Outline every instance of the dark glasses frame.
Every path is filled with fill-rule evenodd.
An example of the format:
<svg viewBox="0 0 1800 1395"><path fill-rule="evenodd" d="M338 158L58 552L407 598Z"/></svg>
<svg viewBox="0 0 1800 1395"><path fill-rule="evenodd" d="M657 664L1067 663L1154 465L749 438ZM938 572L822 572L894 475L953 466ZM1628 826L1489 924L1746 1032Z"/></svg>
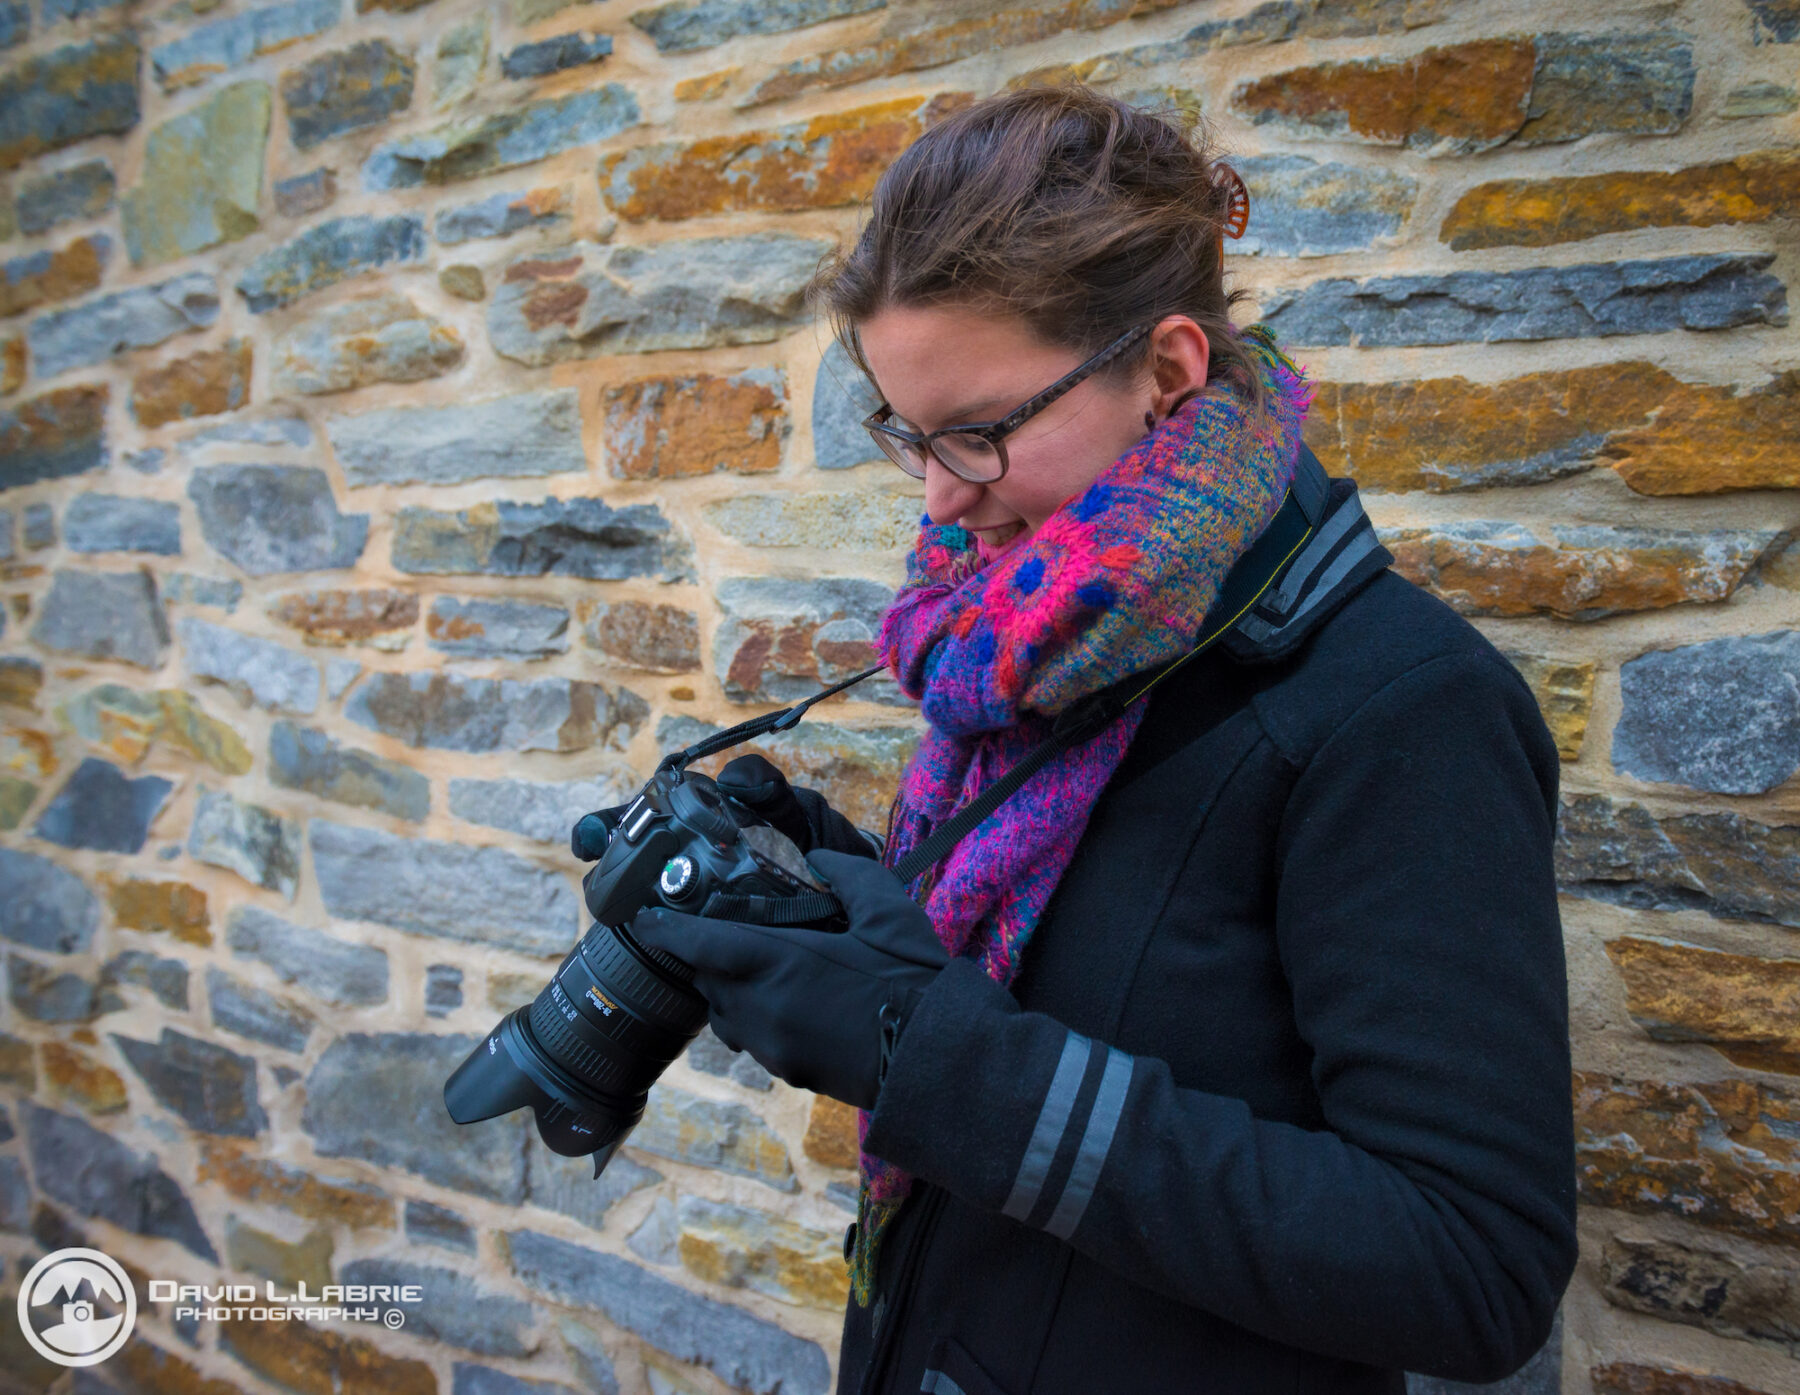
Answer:
<svg viewBox="0 0 1800 1395"><path fill-rule="evenodd" d="M1002 439L1091 375L1157 326L1158 320L1137 326L999 420L962 424L922 434L885 424L893 409L885 400L861 422L886 456L912 478L924 478L926 459L934 459L957 478L974 483L993 483L1005 475L1009 464ZM952 434L972 435L986 442L993 450L1000 466L997 473L973 475L947 462L930 445L935 438ZM903 452L906 444L922 452L917 470Z"/></svg>

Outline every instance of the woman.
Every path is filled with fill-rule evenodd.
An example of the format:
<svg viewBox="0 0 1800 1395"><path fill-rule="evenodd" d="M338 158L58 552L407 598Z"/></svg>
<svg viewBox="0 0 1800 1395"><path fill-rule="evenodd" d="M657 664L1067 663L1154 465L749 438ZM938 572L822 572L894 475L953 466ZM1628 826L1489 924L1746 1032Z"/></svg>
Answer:
<svg viewBox="0 0 1800 1395"><path fill-rule="evenodd" d="M1391 572L1349 480L1327 480L1300 440L1308 388L1264 332L1234 330L1222 278L1223 233L1242 230L1242 185L1176 126L1078 85L1005 94L965 109L922 136L880 179L867 229L811 290L884 400L868 423L885 452L925 483L926 519L878 649L929 725L894 806L883 866L861 856L843 820L758 758L733 769L745 797L806 841L851 918L845 936L644 912L633 931L694 964L718 1034L791 1082L859 1105L862 1173L839 1392L1401 1392L1406 1369L1471 1382L1504 1377L1542 1345L1576 1257L1565 972L1551 864L1558 758L1528 689L1497 651L1454 612ZM1028 754L1051 752L1041 769L906 887L889 871ZM1102 691L1115 700L1079 731L1067 730Z"/></svg>

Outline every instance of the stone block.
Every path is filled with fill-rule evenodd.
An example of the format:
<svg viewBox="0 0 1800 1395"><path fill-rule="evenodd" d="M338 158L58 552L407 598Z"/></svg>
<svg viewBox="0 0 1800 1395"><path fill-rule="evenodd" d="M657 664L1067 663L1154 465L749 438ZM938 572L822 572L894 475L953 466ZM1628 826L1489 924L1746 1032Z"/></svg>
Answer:
<svg viewBox="0 0 1800 1395"><path fill-rule="evenodd" d="M885 830L888 812L903 769L918 744L919 730L907 726L848 728L811 718L791 731L762 736L695 764L694 768L715 776L727 761L745 753L760 753L784 772L792 783L818 789L833 806L860 827L878 831ZM692 718L665 718L658 726L657 744L665 754L692 744L720 729Z"/></svg>
<svg viewBox="0 0 1800 1395"><path fill-rule="evenodd" d="M213 944L207 898L203 891L184 882L127 878L107 884L108 903L118 927L149 933L167 934L184 942L204 946Z"/></svg>
<svg viewBox="0 0 1800 1395"><path fill-rule="evenodd" d="M55 546L56 539L54 507L46 501L27 505L23 512L23 522L22 531L25 545L28 550L43 550Z"/></svg>
<svg viewBox="0 0 1800 1395"><path fill-rule="evenodd" d="M70 167L20 179L15 198L18 229L27 235L40 235L62 224L98 217L113 207L116 185L112 168L105 159L93 159Z"/></svg>
<svg viewBox="0 0 1800 1395"><path fill-rule="evenodd" d="M276 182L271 188L277 211L285 217L300 217L327 207L335 200L338 191L335 172L329 168L320 168Z"/></svg>
<svg viewBox="0 0 1800 1395"><path fill-rule="evenodd" d="M23 334L0 335L0 395L13 393L23 385L27 376L26 359L26 341Z"/></svg>
<svg viewBox="0 0 1800 1395"><path fill-rule="evenodd" d="M421 483L448 484L476 478L537 476L586 470L577 390L565 388L438 407L400 407L330 418L326 428L347 482L353 487L375 484Z"/></svg>
<svg viewBox="0 0 1800 1395"><path fill-rule="evenodd" d="M1719 794L1760 794L1779 786L1800 768L1800 631L1778 631L1756 636L1738 636L1641 654L1620 668L1622 710L1614 730L1611 756L1614 769L1637 779L1678 784Z"/></svg>
<svg viewBox="0 0 1800 1395"><path fill-rule="evenodd" d="M596 602L587 611L581 635L585 643L614 662L653 673L685 673L700 668L698 616L693 612L677 606L632 601Z"/></svg>
<svg viewBox="0 0 1800 1395"><path fill-rule="evenodd" d="M39 787L27 780L9 775L0 775L0 831L9 831L18 827L27 815L39 792Z"/></svg>
<svg viewBox="0 0 1800 1395"><path fill-rule="evenodd" d="M253 884L279 892L291 902L295 897L300 869L300 824L261 806L236 800L229 793L201 788L187 844L187 854L195 860L234 872Z"/></svg>
<svg viewBox="0 0 1800 1395"><path fill-rule="evenodd" d="M636 222L754 211L785 212L859 204L867 199L882 171L927 129L932 97L913 96L823 114L802 121L767 129L641 145L601 156L598 173L605 205L621 217Z"/></svg>
<svg viewBox="0 0 1800 1395"><path fill-rule="evenodd" d="M392 47L384 38L363 41L346 49L322 55L283 73L280 87L291 141L303 151L345 133L381 123L411 104L417 66L409 55Z"/></svg>
<svg viewBox="0 0 1800 1395"><path fill-rule="evenodd" d="M90 756L84 759L43 812L33 830L35 836L65 847L134 854L142 850L150 829L174 787L171 781L151 774L132 780L111 763Z"/></svg>
<svg viewBox="0 0 1800 1395"><path fill-rule="evenodd" d="M394 1201L375 1186L353 1180L323 1178L258 1155L255 1145L209 1136L198 1139L200 1159L194 1180L220 1186L231 1196L261 1205L273 1205L300 1217L356 1228L395 1228Z"/></svg>
<svg viewBox="0 0 1800 1395"><path fill-rule="evenodd" d="M497 193L472 203L442 210L434 218L434 235L442 246L451 246L478 239L500 238L525 229L544 230L569 222L572 202L567 186L550 186L536 189Z"/></svg>
<svg viewBox="0 0 1800 1395"><path fill-rule="evenodd" d="M365 1338L343 1335L331 1329L314 1329L301 1322L238 1320L221 1325L219 1346L268 1383L304 1395L438 1395L436 1378L431 1366L421 1360L392 1356Z"/></svg>
<svg viewBox="0 0 1800 1395"><path fill-rule="evenodd" d="M692 1165L753 1178L781 1191L790 1192L798 1189L788 1152L780 1138L760 1116L743 1104L706 1099L661 1082L651 1088L643 1119L625 1140L631 1148Z"/></svg>
<svg viewBox="0 0 1800 1395"><path fill-rule="evenodd" d="M1324 280L1270 296L1263 317L1284 344L1385 347L1472 342L1527 341L1785 324L1788 316L1785 285L1768 270L1773 258L1766 254L1711 254L1495 272L1455 272L1440 276L1406 276Z"/></svg>
<svg viewBox="0 0 1800 1395"><path fill-rule="evenodd" d="M610 473L617 478L641 479L690 477L723 470L743 474L772 472L780 467L782 445L789 432L785 376L779 368L757 368L731 375L694 374L636 380L603 389L604 437Z"/></svg>
<svg viewBox="0 0 1800 1395"><path fill-rule="evenodd" d="M1679 1219L1688 1226L1715 1229L1757 1240L1793 1244L1800 1222L1800 1144L1794 1143L1794 1124L1800 1117L1800 1093L1743 1079L1688 1083L1630 1079L1579 1069L1574 1075L1578 1197L1588 1205Z"/></svg>
<svg viewBox="0 0 1800 1395"><path fill-rule="evenodd" d="M102 1004L107 1012L123 1006L127 1001L116 991L121 985L146 988L163 1007L186 1012L189 1006L188 991L189 975L186 963L181 959L160 957L141 950L131 949L114 954L102 967L99 983Z"/></svg>
<svg viewBox="0 0 1800 1395"><path fill-rule="evenodd" d="M337 1281L347 1284L418 1285L422 1293L422 1302L399 1305L376 1303L381 1307L400 1307L408 1329L427 1341L442 1342L487 1356L525 1357L538 1348L532 1303L482 1285L462 1272L443 1267L395 1259L358 1259L341 1266Z"/></svg>
<svg viewBox="0 0 1800 1395"><path fill-rule="evenodd" d="M128 253L136 266L162 263L245 237L259 228L258 210L271 105L270 88L260 81L229 85L200 106L187 110L156 127L147 138L141 180L123 197L122 222Z"/></svg>
<svg viewBox="0 0 1800 1395"><path fill-rule="evenodd" d="M427 967L424 995L424 1006L427 1015L433 1017L448 1016L461 1006L463 1001L463 974L461 968L448 964L432 964Z"/></svg>
<svg viewBox="0 0 1800 1395"><path fill-rule="evenodd" d="M313 432L305 418L291 411L281 415L220 423L199 428L183 437L174 447L182 458L214 458L219 448L248 445L276 449L299 449L309 447L313 441Z"/></svg>
<svg viewBox="0 0 1800 1395"><path fill-rule="evenodd" d="M319 700L320 672L316 662L280 645L193 617L184 617L177 623L189 675L218 682L231 688L242 701L275 710L309 714L315 711Z"/></svg>
<svg viewBox="0 0 1800 1395"><path fill-rule="evenodd" d="M58 706L57 717L90 744L101 747L125 763L137 763L158 742L199 760L226 775L242 775L252 767L248 749L233 728L207 714L191 694L176 689L148 690L117 684L100 684Z"/></svg>
<svg viewBox="0 0 1800 1395"><path fill-rule="evenodd" d="M22 1018L53 1025L82 1024L93 1020L105 1010L100 1003L97 984L77 973L51 970L21 955L9 952L6 963L9 1003Z"/></svg>
<svg viewBox="0 0 1800 1395"><path fill-rule="evenodd" d="M60 249L43 248L0 262L0 316L13 316L45 305L72 299L98 288L112 249L112 242L103 232L75 239Z"/></svg>
<svg viewBox="0 0 1800 1395"><path fill-rule="evenodd" d="M445 293L459 299L478 302L486 298L485 280L480 269L471 265L459 264L442 268L439 273L439 286Z"/></svg>
<svg viewBox="0 0 1800 1395"><path fill-rule="evenodd" d="M82 878L44 857L0 846L0 878L8 889L8 895L0 899L0 935L15 943L54 953L79 953L87 951L99 921L99 904Z"/></svg>
<svg viewBox="0 0 1800 1395"><path fill-rule="evenodd" d="M651 38L661 53L684 53L719 45L739 37L788 31L886 7L886 0L782 0L772 4L762 0L676 0L670 3L636 11L629 16L631 23Z"/></svg>
<svg viewBox="0 0 1800 1395"><path fill-rule="evenodd" d="M452 1365L453 1380L452 1395L580 1395L576 1388L559 1382L526 1379L496 1369L458 1360ZM616 1387L609 1395L616 1395Z"/></svg>
<svg viewBox="0 0 1800 1395"><path fill-rule="evenodd" d="M858 1111L852 1106L823 1095L816 1095L813 1100L801 1149L808 1158L829 1167L855 1169L859 1166Z"/></svg>
<svg viewBox="0 0 1800 1395"><path fill-rule="evenodd" d="M203 535L210 547L252 575L345 568L354 565L367 541L369 515L340 513L325 471L313 467L243 464L198 467L192 470L188 492L196 507Z"/></svg>
<svg viewBox="0 0 1800 1395"><path fill-rule="evenodd" d="M98 573L58 569L53 573L51 589L31 630L31 639L45 649L95 660L115 660L151 669L160 667L169 639L167 620L152 577L148 572Z"/></svg>
<svg viewBox="0 0 1800 1395"><path fill-rule="evenodd" d="M1603 131L1639 136L1672 134L1681 128L1690 112L1696 71L1690 38L1673 31L1643 33L1543 34L1536 38L1538 56L1527 119L1517 136L1520 144L1533 145L1571 141Z"/></svg>
<svg viewBox="0 0 1800 1395"><path fill-rule="evenodd" d="M755 1291L785 1303L842 1313L849 1296L849 1277L840 1236L757 1210L694 1196L682 1196L678 1209L679 1235L677 1245L682 1265L695 1277L712 1284Z"/></svg>
<svg viewBox="0 0 1800 1395"><path fill-rule="evenodd" d="M1800 108L1800 90L1767 80L1757 80L1732 89L1718 108L1718 116L1727 119L1749 119L1786 115Z"/></svg>
<svg viewBox="0 0 1800 1395"><path fill-rule="evenodd" d="M1800 1340L1800 1277L1790 1265L1741 1259L1721 1250L1660 1239L1637 1239L1619 1236L1606 1240L1600 1262L1604 1298L1617 1307L1708 1330L1720 1336L1792 1343Z"/></svg>
<svg viewBox="0 0 1800 1395"><path fill-rule="evenodd" d="M708 523L736 541L754 547L803 547L815 549L905 553L917 539L924 510L923 498L884 490L863 489L851 491L774 494L737 494L705 504L703 514Z"/></svg>
<svg viewBox="0 0 1800 1395"><path fill-rule="evenodd" d="M135 36L127 33L101 36L90 42L67 45L23 61L0 77L0 171L14 169L42 155L97 135L120 134L135 126L140 115L138 75L141 53Z"/></svg>
<svg viewBox="0 0 1800 1395"><path fill-rule="evenodd" d="M605 141L639 122L641 113L629 88L611 82L602 86L519 105L495 114L471 117L379 146L362 166L363 187L377 192L454 182L529 164L569 149Z"/></svg>
<svg viewBox="0 0 1800 1395"><path fill-rule="evenodd" d="M439 40L433 70L433 100L438 107L445 107L459 102L476 91L487 56L489 40L489 21L484 12L447 30Z"/></svg>
<svg viewBox="0 0 1800 1395"><path fill-rule="evenodd" d="M565 1158L538 1145L534 1139L527 1160L526 1199L534 1205L566 1215L594 1231L604 1229L607 1212L619 1200L664 1180L660 1173L622 1154L614 1154L597 1180L593 1175L592 1162L587 1157Z"/></svg>
<svg viewBox="0 0 1800 1395"><path fill-rule="evenodd" d="M290 1242L249 1225L234 1214L227 1217L226 1241L228 1262L234 1268L258 1275L291 1292L297 1284L304 1284L316 1292L333 1281L331 1260L333 1248L331 1231L322 1227L312 1229L297 1242Z"/></svg>
<svg viewBox="0 0 1800 1395"><path fill-rule="evenodd" d="M834 337L826 348L814 379L812 417L814 464L818 469L840 469L887 459L860 423L881 405L881 396L867 377L856 367L841 343Z"/></svg>
<svg viewBox="0 0 1800 1395"><path fill-rule="evenodd" d="M1688 602L1717 602L1727 598L1782 535L1775 532L1727 531L1691 532L1592 525L1555 525L1542 529L1499 520L1471 520L1434 527L1383 530L1382 541L1394 555L1394 570L1469 616L1514 616L1549 613L1564 619L1586 621Z"/></svg>
<svg viewBox="0 0 1800 1395"><path fill-rule="evenodd" d="M264 54L272 52L316 34L334 25L340 16L341 0L282 0L278 3L249 10L198 26L177 39L157 46L151 52L152 72L165 91L196 84L235 69Z"/></svg>
<svg viewBox="0 0 1800 1395"><path fill-rule="evenodd" d="M1789 428L1800 397L1800 371L1790 370L1746 390L1702 384L1676 384L1652 416L1610 435L1604 453L1626 484L1637 493L1656 495L1701 494L1740 489L1794 488L1800 485L1800 443Z"/></svg>
<svg viewBox="0 0 1800 1395"><path fill-rule="evenodd" d="M30 9L25 0L6 0L0 7L0 50L12 48L24 43L29 38L30 24Z"/></svg>
<svg viewBox="0 0 1800 1395"><path fill-rule="evenodd" d="M57 1101L73 1104L87 1114L111 1114L125 1110L129 1103L125 1081L116 1072L85 1054L59 1041L46 1041L40 1046L46 1084Z"/></svg>
<svg viewBox="0 0 1800 1395"><path fill-rule="evenodd" d="M443 1106L443 1082L482 1038L469 1034L346 1033L330 1043L306 1078L302 1125L320 1157L342 1156L409 1171L439 1185L515 1206L523 1200L528 1115L512 1113L472 1126L457 1126Z"/></svg>
<svg viewBox="0 0 1800 1395"><path fill-rule="evenodd" d="M215 1028L286 1051L303 1052L315 1024L308 1011L291 1001L238 980L214 966L208 966L206 981L211 1023Z"/></svg>
<svg viewBox="0 0 1800 1395"><path fill-rule="evenodd" d="M680 1265L680 1257L676 1244L678 1236L674 1204L666 1197L656 1197L643 1221L627 1238L627 1247L641 1258L666 1267L674 1267Z"/></svg>
<svg viewBox="0 0 1800 1395"><path fill-rule="evenodd" d="M772 577L733 577L718 582L716 594L723 618L714 638L713 665L728 698L738 702L784 702L797 700L874 663L873 645L882 617L894 594L884 583L864 579L828 578L806 581ZM906 701L890 679L879 674L857 687L859 700L893 703Z"/></svg>
<svg viewBox="0 0 1800 1395"><path fill-rule="evenodd" d="M633 692L560 677L529 680L472 678L444 672L374 673L352 693L344 711L352 721L412 746L477 752L539 750L576 751L601 743L622 751L649 712L646 702Z"/></svg>
<svg viewBox="0 0 1800 1395"><path fill-rule="evenodd" d="M199 1132L253 1138L269 1124L259 1102L255 1060L224 1047L165 1027L155 1044L110 1034L129 1065L148 1085L156 1099Z"/></svg>
<svg viewBox="0 0 1800 1395"><path fill-rule="evenodd" d="M389 987L388 954L378 946L355 944L310 928L296 925L252 906L235 907L227 924L226 942L235 954L262 962L283 982L301 987L313 996L341 1008L375 1005L386 1001Z"/></svg>
<svg viewBox="0 0 1800 1395"><path fill-rule="evenodd" d="M84 493L71 500L64 514L64 538L69 550L80 553L129 552L171 556L180 553L179 507L175 504L124 496Z"/></svg>
<svg viewBox="0 0 1800 1395"><path fill-rule="evenodd" d="M194 271L161 283L121 291L43 314L32 321L26 333L35 374L46 379L73 368L103 363L122 352L158 345L178 334L206 328L218 318L219 303L212 275Z"/></svg>
<svg viewBox="0 0 1800 1395"><path fill-rule="evenodd" d="M1736 954L1668 940L1629 935L1608 940L1604 946L1626 987L1627 1009L1634 1022L1656 1041L1697 1042L1712 1046L1737 1065L1754 1070L1800 1074L1800 960Z"/></svg>
<svg viewBox="0 0 1800 1395"><path fill-rule="evenodd" d="M553 1302L600 1311L615 1324L679 1361L696 1363L715 1373L727 1386L759 1395L822 1395L829 1389L830 1365L821 1347L733 1306L701 1297L625 1259L527 1230L510 1230L503 1234L513 1272L527 1287Z"/></svg>
<svg viewBox="0 0 1800 1395"><path fill-rule="evenodd" d="M543 77L572 68L597 63L612 53L613 41L609 34L566 32L544 40L522 44L507 52L501 59L501 74L508 79L520 80Z"/></svg>
<svg viewBox="0 0 1800 1395"><path fill-rule="evenodd" d="M1563 660L1544 655L1505 650L1505 655L1529 685L1557 746L1560 759L1570 761L1578 759L1591 714L1597 668L1593 662Z"/></svg>
<svg viewBox="0 0 1800 1395"><path fill-rule="evenodd" d="M704 1025L699 1033L689 1044L683 1056L691 1067L702 1072L728 1079L748 1088L766 1092L772 1088L774 1078L746 1052L730 1049L714 1034L709 1025Z"/></svg>
<svg viewBox="0 0 1800 1395"><path fill-rule="evenodd" d="M326 909L335 917L383 924L412 933L490 945L532 955L559 956L575 941L578 901L566 876L504 850L394 835L315 819L308 825L314 863Z"/></svg>
<svg viewBox="0 0 1800 1395"><path fill-rule="evenodd" d="M404 1220L406 1238L415 1243L434 1245L472 1255L477 1252L477 1239L473 1228L454 1211L427 1201L410 1199L405 1203Z"/></svg>
<svg viewBox="0 0 1800 1395"><path fill-rule="evenodd" d="M29 1143L33 1173L43 1194L82 1215L105 1220L134 1234L171 1240L207 1262L217 1263L219 1256L206 1236L192 1205L178 1183L158 1166L153 1156L136 1154L122 1142L85 1121L24 1100L20 1109Z"/></svg>
<svg viewBox="0 0 1800 1395"><path fill-rule="evenodd" d="M734 236L686 239L639 247L581 243L514 261L506 267L487 313L489 335L497 354L530 366L615 354L767 342L781 337L806 321L800 293L829 244L820 240L770 232Z"/></svg>
<svg viewBox="0 0 1800 1395"><path fill-rule="evenodd" d="M1800 11L1795 8L1794 0L1743 0L1752 17L1752 41L1757 45L1768 43L1782 44L1800 42Z"/></svg>
<svg viewBox="0 0 1800 1395"><path fill-rule="evenodd" d="M1367 249L1393 240L1414 206L1418 182L1403 173L1333 162L1325 163L1292 154L1241 158L1231 162L1244 181L1251 198L1252 215L1245 234L1233 250L1243 253L1283 256L1319 256Z"/></svg>
<svg viewBox="0 0 1800 1395"><path fill-rule="evenodd" d="M174 421L221 414L238 409L249 402L253 352L249 339L233 338L218 350L207 350L137 374L132 386L131 408L140 425L153 428Z"/></svg>
<svg viewBox="0 0 1800 1395"><path fill-rule="evenodd" d="M399 214L382 217L358 216L331 219L256 257L235 285L253 314L290 304L306 295L368 271L395 264L404 265L421 261L425 252L424 222L418 215Z"/></svg>
<svg viewBox="0 0 1800 1395"><path fill-rule="evenodd" d="M511 600L441 596L435 600L425 622L431 648L461 658L511 658L525 660L544 659L567 651L569 612L562 607Z"/></svg>
<svg viewBox="0 0 1800 1395"><path fill-rule="evenodd" d="M567 848L572 825L588 812L623 803L632 798L640 784L629 769L621 768L596 778L565 782L532 782L513 779L486 780L466 778L451 778L448 802L452 815L467 822L517 833L524 837Z"/></svg>
<svg viewBox="0 0 1800 1395"><path fill-rule="evenodd" d="M366 808L416 823L428 814L430 784L425 776L405 765L355 748L343 746L328 734L281 720L270 726L269 773L273 785L302 790L339 803Z"/></svg>
<svg viewBox="0 0 1800 1395"><path fill-rule="evenodd" d="M309 644L329 645L368 644L383 650L401 649L420 618L419 597L414 593L384 587L355 590L318 590L290 593L276 598L269 606L270 616L302 633Z"/></svg>
<svg viewBox="0 0 1800 1395"><path fill-rule="evenodd" d="M618 509L598 498L583 496L570 499L547 498L538 504L497 501L455 511L438 511L415 506L402 507L395 518L392 564L401 573L440 575L567 576L591 580L623 580L639 576L669 581L693 579L692 549L655 504L634 504Z"/></svg>

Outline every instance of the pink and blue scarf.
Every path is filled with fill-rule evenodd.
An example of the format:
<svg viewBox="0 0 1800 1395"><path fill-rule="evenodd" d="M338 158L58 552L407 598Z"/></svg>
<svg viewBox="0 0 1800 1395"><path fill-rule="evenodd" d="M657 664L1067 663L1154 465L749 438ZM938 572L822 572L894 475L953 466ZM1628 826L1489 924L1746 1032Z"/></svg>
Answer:
<svg viewBox="0 0 1800 1395"><path fill-rule="evenodd" d="M884 618L877 649L904 692L918 700L929 727L904 775L892 815L885 859L891 867L1049 735L1053 717L1076 700L1189 650L1228 570L1275 516L1295 469L1311 388L1263 326L1245 331L1245 344L1268 391L1268 409L1258 426L1241 391L1219 382L1186 402L1053 514L1035 533L988 559L963 528L925 523L907 562L907 579ZM1054 757L941 863L911 883L949 955L972 957L1001 986L1011 984L1034 929L1081 838L1096 800L1126 753L1146 707L1138 702L1097 736ZM868 1306L880 1238L912 1188L912 1174L862 1150L852 1289L857 1304ZM866 1140L870 1114L859 1110L859 1146Z"/></svg>

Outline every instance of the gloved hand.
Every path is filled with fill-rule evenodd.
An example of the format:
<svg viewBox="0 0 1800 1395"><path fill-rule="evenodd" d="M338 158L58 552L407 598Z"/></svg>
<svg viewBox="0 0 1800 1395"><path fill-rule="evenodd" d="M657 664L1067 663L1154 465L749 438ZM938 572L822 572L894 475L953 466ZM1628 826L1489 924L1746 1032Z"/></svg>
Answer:
<svg viewBox="0 0 1800 1395"><path fill-rule="evenodd" d="M659 907L645 908L628 926L633 938L678 957L695 968L694 988L708 1000L712 1030L733 1050L747 1050L766 1070L793 1085L871 1110L878 1091L883 1007L902 1020L949 959L927 916L888 869L868 858L820 849L806 858L842 902L850 924L844 932L756 925L684 914Z"/></svg>

